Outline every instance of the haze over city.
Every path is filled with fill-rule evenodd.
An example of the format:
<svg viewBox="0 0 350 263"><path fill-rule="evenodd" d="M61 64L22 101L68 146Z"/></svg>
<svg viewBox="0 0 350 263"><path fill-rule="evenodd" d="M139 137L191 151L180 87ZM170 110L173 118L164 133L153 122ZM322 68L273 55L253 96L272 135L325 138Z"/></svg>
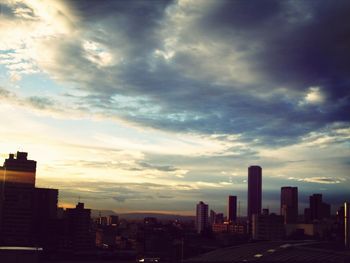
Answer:
<svg viewBox="0 0 350 263"><path fill-rule="evenodd" d="M204 200L214 211L225 211L227 195L236 195L240 203L241 215L247 215L247 168L252 165L262 166L263 206L274 212L279 212L281 186L296 186L299 190L299 213L308 205L310 194L322 192L324 201L331 204L333 213L345 200L350 200L349 161L350 115L349 78L350 58L349 19L350 1L203 1L199 0L153 1L22 1L1 0L0 5L0 155L2 161L12 152L24 151L29 153L29 158L37 161L36 186L59 189L59 206L72 207L81 199L88 208L126 212L154 212L193 215L197 201Z"/></svg>

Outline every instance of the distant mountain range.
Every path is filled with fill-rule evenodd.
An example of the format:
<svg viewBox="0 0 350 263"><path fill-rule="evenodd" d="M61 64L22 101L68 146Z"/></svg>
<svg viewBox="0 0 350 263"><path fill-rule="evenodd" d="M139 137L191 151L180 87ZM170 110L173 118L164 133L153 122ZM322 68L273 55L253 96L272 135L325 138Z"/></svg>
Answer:
<svg viewBox="0 0 350 263"><path fill-rule="evenodd" d="M171 214L153 213L126 213L118 214L111 210L91 210L91 216L92 218L96 218L100 216L118 215L121 219L137 220L141 220L145 218L146 217L154 217L158 219L159 220L172 220L189 221L194 220L195 216L187 216Z"/></svg>

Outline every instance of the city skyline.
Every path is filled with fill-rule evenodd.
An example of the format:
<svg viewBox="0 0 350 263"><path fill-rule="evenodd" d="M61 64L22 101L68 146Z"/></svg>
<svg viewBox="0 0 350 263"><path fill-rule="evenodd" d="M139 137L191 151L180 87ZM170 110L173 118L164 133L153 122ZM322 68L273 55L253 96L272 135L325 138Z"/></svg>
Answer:
<svg viewBox="0 0 350 263"><path fill-rule="evenodd" d="M0 2L0 115L2 122L0 129L0 160L7 158L9 153L19 151L29 152L31 160L38 161L36 179L37 187L60 189L60 206L74 207L79 198L90 208L120 212L155 212L194 215L194 205L201 199L214 211L226 213L227 196L237 196L242 214L247 214L247 166L258 165L263 168L262 207L279 214L281 186L293 186L299 188L299 215L309 206L309 195L322 192L323 201L332 205L332 213L346 200L350 200L349 157L350 122L349 65L349 40L343 37L348 33L349 15L344 11L350 8L348 0L335 3L327 1L222 1L198 0L160 1L65 1L5 1Z"/></svg>
<svg viewBox="0 0 350 263"><path fill-rule="evenodd" d="M197 226L198 217L202 218L198 232L201 232L209 222L215 222L215 217L220 214L228 223L237 222L238 219L245 218L251 222L253 215L260 215L270 211L270 206L262 207L263 200L262 193L263 188L262 181L262 167L254 165L248 167L247 180L248 178L248 188L246 192L247 205L247 213L240 214L240 205L242 200L238 200L236 196L229 195L227 199L226 209L226 213L222 211L217 211L217 213L211 209L209 214L209 205L200 200L193 215L196 217L196 224ZM298 187L286 186L282 186L280 194L280 206L279 215L284 216L284 223L295 223L302 215L305 221L311 221L315 219L320 220L324 217L330 217L333 211L338 213L340 206L332 206L322 200L322 193L314 193L308 197L309 203L309 207L304 208L303 212L298 209L299 204ZM5 159L3 166L0 166L0 172L2 176L3 189L15 186L15 189L28 189L35 188L36 182L36 173L37 161L28 159L28 153L17 151L17 154L9 153L8 158ZM42 191L42 200L49 200L47 195L52 193L56 204L60 204L58 196L58 189L48 188L36 188L37 191ZM65 209L72 209L77 206L62 206L61 204L60 208ZM81 198L79 195L77 202L80 204ZM11 205L16 210L16 205ZM106 211L114 211L108 209ZM277 213L273 210L273 214Z"/></svg>

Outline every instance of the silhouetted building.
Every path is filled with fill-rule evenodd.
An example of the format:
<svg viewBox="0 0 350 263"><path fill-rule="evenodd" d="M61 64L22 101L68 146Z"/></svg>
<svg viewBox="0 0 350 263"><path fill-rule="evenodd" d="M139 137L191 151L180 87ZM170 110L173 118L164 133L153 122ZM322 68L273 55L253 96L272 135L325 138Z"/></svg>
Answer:
<svg viewBox="0 0 350 263"><path fill-rule="evenodd" d="M0 219L0 243L9 246L31 246L33 242L31 230L32 230L33 210L33 194L35 182L36 162L31 160L27 160L27 153L17 152L16 158L14 154L10 154L8 159L6 159L1 171Z"/></svg>
<svg viewBox="0 0 350 263"><path fill-rule="evenodd" d="M325 218L329 218L330 216L330 205L322 201L322 194L313 194L313 195L309 197L309 201L310 205L309 210L305 209L305 216L306 222L311 222L315 220L321 220Z"/></svg>
<svg viewBox="0 0 350 263"><path fill-rule="evenodd" d="M108 225L113 226L117 226L119 222L119 217L116 215L110 215L108 218Z"/></svg>
<svg viewBox="0 0 350 263"><path fill-rule="evenodd" d="M247 214L248 216L248 220L251 221L253 213L258 215L261 213L262 195L262 168L259 166L250 166L248 169L248 210Z"/></svg>
<svg viewBox="0 0 350 263"><path fill-rule="evenodd" d="M36 246L40 246L46 249L54 249L58 245L54 226L57 218L58 189L34 188L33 205L33 227L32 234L34 238L34 243Z"/></svg>
<svg viewBox="0 0 350 263"><path fill-rule="evenodd" d="M197 204L196 209L196 229L197 233L202 233L208 226L208 205L201 201Z"/></svg>
<svg viewBox="0 0 350 263"><path fill-rule="evenodd" d="M284 218L284 223L286 224L297 223L298 215L298 188L296 187L291 187L287 186L289 187L282 187L281 190L281 201L280 212L281 214Z"/></svg>
<svg viewBox="0 0 350 263"><path fill-rule="evenodd" d="M10 154L8 159L5 160L3 167L0 168L1 181L0 194L0 244L8 246L38 246L47 247L53 245L52 231L52 224L57 215L57 207L58 189L53 189L35 188L36 166L36 161L27 159L28 153L18 151L16 155Z"/></svg>
<svg viewBox="0 0 350 263"><path fill-rule="evenodd" d="M90 227L90 220L91 209L84 209L84 203L78 203L75 208L70 208L66 209L67 223L67 229L68 247L75 251L86 251L92 248L93 242L93 238L92 233Z"/></svg>
<svg viewBox="0 0 350 263"><path fill-rule="evenodd" d="M305 208L304 211L304 222L306 223L310 223L312 221L311 218L311 212L310 208Z"/></svg>
<svg viewBox="0 0 350 263"><path fill-rule="evenodd" d="M17 152L16 156L13 154L9 154L9 158L5 160L3 167L3 182L5 187L12 184L26 186L31 187L35 187L36 165L36 161L26 159L28 155L26 152Z"/></svg>
<svg viewBox="0 0 350 263"><path fill-rule="evenodd" d="M268 210L264 210L264 214L257 215L259 214L253 214L252 219L252 238L256 240L280 240L284 238L285 237L284 220L283 216L281 216L271 213L273 214L268 214Z"/></svg>
<svg viewBox="0 0 350 263"><path fill-rule="evenodd" d="M226 222L222 223L216 223L212 225L212 231L215 233L224 233L239 234L241 235L246 234L247 229L246 228L246 224L238 223L233 223Z"/></svg>
<svg viewBox="0 0 350 263"><path fill-rule="evenodd" d="M216 212L214 210L210 210L209 221L210 225L214 224L216 221Z"/></svg>
<svg viewBox="0 0 350 263"><path fill-rule="evenodd" d="M345 247L349 248L350 246L350 203L346 202L344 204L344 243Z"/></svg>
<svg viewBox="0 0 350 263"><path fill-rule="evenodd" d="M223 223L224 221L224 214L222 213L217 213L215 217L215 223Z"/></svg>
<svg viewBox="0 0 350 263"><path fill-rule="evenodd" d="M214 224L223 223L224 221L224 214L222 213L216 213L215 211L211 210L210 209L209 223L210 225Z"/></svg>
<svg viewBox="0 0 350 263"><path fill-rule="evenodd" d="M236 222L237 218L237 197L235 196L229 196L228 199L227 216L227 218L228 222Z"/></svg>

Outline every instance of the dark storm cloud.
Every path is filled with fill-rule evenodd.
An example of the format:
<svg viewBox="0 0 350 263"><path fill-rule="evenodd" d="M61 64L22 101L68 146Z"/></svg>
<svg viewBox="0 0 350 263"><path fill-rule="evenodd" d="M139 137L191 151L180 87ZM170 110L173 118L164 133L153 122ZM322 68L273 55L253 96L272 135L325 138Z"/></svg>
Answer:
<svg viewBox="0 0 350 263"><path fill-rule="evenodd" d="M116 1L112 0L106 1L87 1L81 0L72 2L68 1L67 3L71 4L75 12L82 20L81 27L88 27L92 26L96 28L96 32L90 37L100 42L110 44L109 41L115 38L116 33L122 35L122 40L118 39L116 43L124 46L123 49L128 51L134 55L143 55L144 50L156 45L158 41L154 32L160 26L160 21L164 15L165 8L173 2L172 0L134 1ZM94 25L97 21L98 25Z"/></svg>
<svg viewBox="0 0 350 263"><path fill-rule="evenodd" d="M273 145L284 145L293 143L311 131L316 131L336 122L342 122L348 125L350 108L349 84L350 54L350 18L345 11L350 10L350 1L263 1L206 1L192 3L206 3L211 6L198 11L194 16L182 6L182 15L175 22L168 18L174 13L177 2L159 1L76 1L70 4L79 18L83 37L104 45L111 53L116 52L120 60L117 64L102 68L87 59L79 41L66 40L56 44L61 56L57 57L59 67L48 70L59 78L79 83L79 88L89 92L87 96L75 98L82 107L86 105L110 116L115 115L137 123L162 129L184 132L242 134L241 139L250 142ZM155 51L164 48L167 31L170 38L175 36L177 43L173 45L174 55L169 60L155 55ZM244 78L229 67L234 65L241 71L241 63L246 65ZM312 90L318 91L316 101L307 100L307 96ZM239 60L229 59L231 54L238 54ZM177 29L175 23L183 23ZM115 100L115 95L123 97ZM187 16L191 18L183 21Z"/></svg>
<svg viewBox="0 0 350 263"><path fill-rule="evenodd" d="M245 47L249 48L252 42L260 45L252 55L259 70L266 72L268 76L282 84L289 83L294 84L293 88L326 84L337 85L333 88L329 87L329 92L342 96L348 94L339 81L349 79L346 75L350 68L350 41L348 34L350 29L348 11L350 7L350 1L285 1L271 0L255 1L250 0L246 1L221 1L221 4L210 13L209 17L204 17L201 22L207 26L211 24L211 28L227 34L226 38L237 38L241 41L246 43Z"/></svg>

